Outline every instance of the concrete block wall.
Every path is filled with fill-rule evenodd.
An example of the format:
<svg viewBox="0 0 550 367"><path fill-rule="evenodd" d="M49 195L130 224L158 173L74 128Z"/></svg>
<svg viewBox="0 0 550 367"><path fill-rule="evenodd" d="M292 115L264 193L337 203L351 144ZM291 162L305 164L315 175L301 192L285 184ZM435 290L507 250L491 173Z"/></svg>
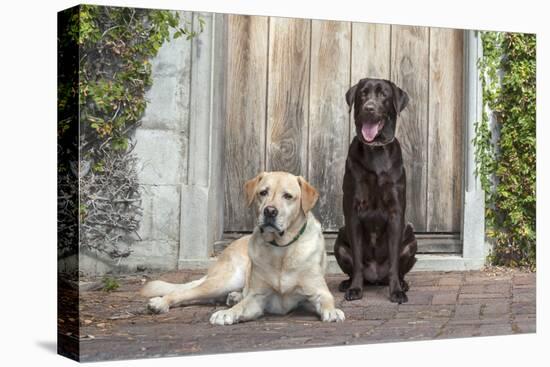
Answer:
<svg viewBox="0 0 550 367"><path fill-rule="evenodd" d="M152 73L153 83L146 95L148 104L140 126L136 130L132 140L136 145L134 151L138 157L138 175L141 186L143 215L139 231L140 238L131 243L132 255L119 261L85 251L80 251L79 266L82 275L98 275L110 272L130 272L140 269L171 270L177 268L180 248L181 199L182 183L187 182L188 162L191 73L191 58L192 42L182 37L164 43L157 56L152 60ZM189 12L179 12L182 26L192 20L193 14ZM61 268L77 259L60 259Z"/></svg>

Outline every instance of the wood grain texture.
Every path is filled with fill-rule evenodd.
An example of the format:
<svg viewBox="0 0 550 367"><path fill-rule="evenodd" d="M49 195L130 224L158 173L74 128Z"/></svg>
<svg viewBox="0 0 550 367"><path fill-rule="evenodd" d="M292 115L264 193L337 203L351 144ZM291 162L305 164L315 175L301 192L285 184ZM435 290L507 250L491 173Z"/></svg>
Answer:
<svg viewBox="0 0 550 367"><path fill-rule="evenodd" d="M310 39L311 20L272 17L270 21L269 32L269 59L267 121L266 152L266 166L268 171L286 171L298 175L306 175L307 169L309 85Z"/></svg>
<svg viewBox="0 0 550 367"><path fill-rule="evenodd" d="M265 169L265 125L268 39L268 17L228 15L228 40L227 121L225 147L225 218L225 230L234 231L250 230L254 224L254 217L250 209L246 206L243 189L243 183Z"/></svg>
<svg viewBox="0 0 550 367"><path fill-rule="evenodd" d="M304 176L322 193L315 212L325 231L335 231L343 224L341 188L347 151L353 131L344 96L349 87L363 77L370 76L391 79L410 95L410 103L398 119L397 136L401 143L407 175L407 220L413 223L417 232L459 232L462 200L462 70L463 60L462 31L418 27L280 18L253 17L228 15L228 56L226 88L227 119L225 145L225 231L250 231L255 221L244 202L243 182L263 170L283 170Z"/></svg>
<svg viewBox="0 0 550 367"><path fill-rule="evenodd" d="M352 23L351 69L351 85L353 85L363 78L367 77L385 79L390 79L390 53L391 31L391 25L362 23ZM355 129L352 117L350 120L350 143L355 136Z"/></svg>
<svg viewBox="0 0 550 367"><path fill-rule="evenodd" d="M396 135L401 144L407 179L407 197L406 220L412 222L416 231L426 231L426 200L427 166L428 100L429 54L429 28L425 27L399 26L392 26L391 55L391 79L399 86L408 93L410 99L408 105L398 118Z"/></svg>
<svg viewBox="0 0 550 367"><path fill-rule="evenodd" d="M427 210L427 230L435 232L455 232L460 230L461 220L463 153L463 31L459 30L436 28L430 28L430 37L429 113L428 155Z"/></svg>
<svg viewBox="0 0 550 367"><path fill-rule="evenodd" d="M360 79L366 77L389 79L390 75L390 51L391 29L391 25L380 24L358 23L354 22L352 25L352 44L351 53L352 57L351 80L353 85Z"/></svg>
<svg viewBox="0 0 550 367"><path fill-rule="evenodd" d="M349 142L349 118L348 107L345 101L345 94L350 86L350 70L351 56L350 52L351 32L351 24L347 22L321 21L313 20L312 24L311 65L309 135L309 152L308 177L311 184L320 191L320 199L315 209L315 213L322 223L324 230L336 230L343 225L342 202L342 183L346 158Z"/></svg>

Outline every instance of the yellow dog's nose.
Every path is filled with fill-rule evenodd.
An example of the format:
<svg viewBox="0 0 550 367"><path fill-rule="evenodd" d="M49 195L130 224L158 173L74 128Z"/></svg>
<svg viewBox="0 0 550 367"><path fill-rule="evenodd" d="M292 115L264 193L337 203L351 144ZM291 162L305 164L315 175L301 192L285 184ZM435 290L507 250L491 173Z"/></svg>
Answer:
<svg viewBox="0 0 550 367"><path fill-rule="evenodd" d="M268 218L273 218L277 216L278 214L278 209L273 206L266 206L264 209L264 216Z"/></svg>

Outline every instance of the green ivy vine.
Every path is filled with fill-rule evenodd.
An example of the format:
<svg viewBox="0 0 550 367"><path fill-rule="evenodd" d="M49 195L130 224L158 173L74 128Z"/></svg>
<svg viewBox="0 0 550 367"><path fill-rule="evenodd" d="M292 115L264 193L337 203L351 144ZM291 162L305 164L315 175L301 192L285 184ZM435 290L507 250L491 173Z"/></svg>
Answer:
<svg viewBox="0 0 550 367"><path fill-rule="evenodd" d="M483 94L484 110L481 121L476 124L476 136L473 142L475 146L477 166L477 172L486 195L486 233L494 248L489 259L495 265L536 267L536 36L532 34L493 32L482 32L483 56L479 61Z"/></svg>
<svg viewBox="0 0 550 367"><path fill-rule="evenodd" d="M84 149L98 142L104 143L108 141L115 150L124 150L128 148L127 131L139 121L146 108L145 91L152 85L150 60L156 55L164 42L170 39L170 30L174 28L173 38L184 36L188 39L193 38L198 32L191 30L190 24L186 23L184 27L180 26L179 13L163 10L141 9L118 7L106 7L91 5L81 5L78 17L69 33L77 42L80 48L79 97L81 128L85 127L82 144ZM201 32L204 25L203 20L199 19Z"/></svg>
<svg viewBox="0 0 550 367"><path fill-rule="evenodd" d="M138 235L137 231L141 218L141 196L136 168L136 158L129 143L132 130L138 126L146 108L146 91L152 84L152 72L151 59L155 57L163 44L173 38L185 37L188 41L204 30L204 20L200 17L195 25L181 19L179 13L165 10L80 5L60 13L58 28L58 214L59 255L74 254L78 246L105 253L114 258L126 257L131 253L127 245Z"/></svg>

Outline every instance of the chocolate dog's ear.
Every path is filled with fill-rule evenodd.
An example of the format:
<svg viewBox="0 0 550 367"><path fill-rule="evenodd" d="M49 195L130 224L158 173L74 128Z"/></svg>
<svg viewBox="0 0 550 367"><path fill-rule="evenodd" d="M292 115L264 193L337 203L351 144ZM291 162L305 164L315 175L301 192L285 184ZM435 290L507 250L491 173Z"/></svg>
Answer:
<svg viewBox="0 0 550 367"><path fill-rule="evenodd" d="M254 200L255 195L258 183L259 183L264 176L266 172L262 172L255 177L245 182L244 187L245 195L246 193L247 206L250 206Z"/></svg>
<svg viewBox="0 0 550 367"><path fill-rule="evenodd" d="M357 83L348 90L345 95L347 104L348 104L349 108L348 112L351 112L353 104L355 100L355 96L359 85L359 83Z"/></svg>
<svg viewBox="0 0 550 367"><path fill-rule="evenodd" d="M301 176L298 177L298 182L301 188L301 207L306 215L315 205L319 197L319 194L315 188L311 185Z"/></svg>
<svg viewBox="0 0 550 367"><path fill-rule="evenodd" d="M392 82L390 82L391 88L392 86L393 96L393 104L397 115L399 115L402 110L406 107L409 101L409 98L407 93L397 86Z"/></svg>

